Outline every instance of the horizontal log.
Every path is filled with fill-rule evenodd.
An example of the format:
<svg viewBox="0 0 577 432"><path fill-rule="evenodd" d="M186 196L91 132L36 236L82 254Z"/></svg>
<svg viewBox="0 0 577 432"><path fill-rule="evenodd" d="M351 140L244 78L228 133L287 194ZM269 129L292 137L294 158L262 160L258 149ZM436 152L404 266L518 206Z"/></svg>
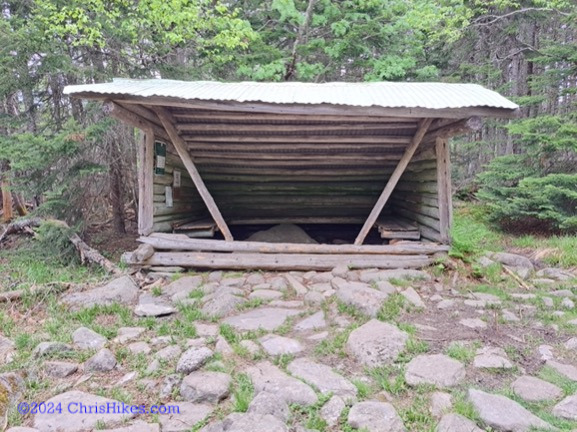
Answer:
<svg viewBox="0 0 577 432"><path fill-rule="evenodd" d="M228 221L229 225L273 225L290 223L295 224L361 224L365 221L365 217L287 217L265 218L260 217L242 218L234 218L234 217Z"/></svg>
<svg viewBox="0 0 577 432"><path fill-rule="evenodd" d="M443 243L442 237L441 236L438 230L427 227L428 226L421 225L420 228L421 233L421 237L434 242Z"/></svg>
<svg viewBox="0 0 577 432"><path fill-rule="evenodd" d="M400 179L402 180L397 184L396 190L399 191L414 192L437 193L437 187L436 183L422 182L414 182L408 181L404 179Z"/></svg>
<svg viewBox="0 0 577 432"><path fill-rule="evenodd" d="M275 160L266 161L253 159L248 156L243 158L227 159L221 159L216 155L212 157L201 158L195 157L195 161L199 166L199 170L202 170L204 166L211 165L215 167L224 167L228 166L241 167L258 167L262 170L274 168L287 168L301 169L306 166L311 169L320 168L328 169L326 168L349 170L354 167L362 173L369 167L396 166L398 162L397 158L389 160L387 159L362 158L342 160L335 160L324 158L313 159L312 157L301 160L284 160L280 157Z"/></svg>
<svg viewBox="0 0 577 432"><path fill-rule="evenodd" d="M376 166L369 166L333 165L328 167L324 166L320 168L316 166L289 168L291 167L269 167L261 163L250 166L237 165L233 164L228 165L210 164L199 166L199 170L202 176L213 174L227 174L252 175L256 181L265 176L277 176L275 175L289 176L295 179L305 176L331 176L339 175L339 177L381 175L387 177L395 166L396 162L389 163L385 162Z"/></svg>
<svg viewBox="0 0 577 432"><path fill-rule="evenodd" d="M432 261L431 257L424 255L355 255L279 254L237 253L175 252L156 252L152 257L141 263L145 265L164 266L178 266L205 269L252 270L275 270L291 271L310 270L327 271L339 266L346 266L351 269L380 268L384 269L393 268L420 268L430 265Z"/></svg>
<svg viewBox="0 0 577 432"><path fill-rule="evenodd" d="M240 175L229 174L204 173L203 178L207 184L245 183L250 184L250 183L266 185L268 183L289 183L296 181L303 183L325 183L328 185L336 184L342 182L344 176L332 171L332 175L327 174L318 176L310 175L302 175L298 176L290 175L260 175L238 174ZM386 181L386 176L391 174L382 172L380 175L350 175L345 178L351 183L361 183L361 182L384 185Z"/></svg>
<svg viewBox="0 0 577 432"><path fill-rule="evenodd" d="M272 243L243 241L226 242L221 240L199 240L176 238L171 238L166 235L158 237L154 233L149 236L138 238L139 242L150 245L158 250L200 251L223 252L252 252L276 254L276 253L291 254L363 254L372 255L376 254L395 255L425 255L448 251L448 247L443 245L412 243L392 245L366 245L362 246L348 245L314 244Z"/></svg>
<svg viewBox="0 0 577 432"><path fill-rule="evenodd" d="M440 223L438 219L435 219L425 215L423 215L414 211L411 211L400 208L395 208L395 213L414 221L418 222L420 227L425 226L433 229L438 231L440 227Z"/></svg>
<svg viewBox="0 0 577 432"><path fill-rule="evenodd" d="M255 124L247 125L243 124L217 123L204 124L179 122L177 129L182 132L196 133L235 132L233 133L247 132L268 133L273 134L290 132L297 133L329 132L333 131L337 132L342 131L346 132L353 131L364 131L362 132L384 130L407 129L416 129L416 122L412 123L402 122L374 123L363 124L353 123L327 124L317 124L313 125L307 124L290 125L282 124Z"/></svg>
<svg viewBox="0 0 577 432"><path fill-rule="evenodd" d="M152 129L155 135L160 138L169 141L168 135L164 129L156 124L142 117L131 110L125 108L114 102L109 100L103 104L102 109L104 113L113 117L136 128L146 131Z"/></svg>
<svg viewBox="0 0 577 432"><path fill-rule="evenodd" d="M402 208L409 211L418 213L435 219L439 219L439 211L438 207L433 207L418 203L414 203L405 201L395 201L393 204L394 209Z"/></svg>
<svg viewBox="0 0 577 432"><path fill-rule="evenodd" d="M402 152L407 146L403 144L393 144L384 142L380 143L358 144L352 145L345 143L244 143L238 143L234 142L226 143L212 143L198 142L188 146L191 151L212 151L220 153L225 152L250 152L254 153L259 152L277 153L292 152L330 152L349 153L366 152L370 153L377 152Z"/></svg>
<svg viewBox="0 0 577 432"><path fill-rule="evenodd" d="M191 155L196 162L201 163L209 159L222 161L231 160L236 161L240 160L261 161L281 161L289 163L301 161L314 162L314 161L339 163L341 162L345 163L352 162L356 163L370 161L398 161L402 155L402 152L391 152L366 154L361 152L355 153L336 153L317 151L308 153L300 152L286 152L282 153L266 152L203 152L188 148Z"/></svg>
<svg viewBox="0 0 577 432"><path fill-rule="evenodd" d="M380 144L384 143L395 144L403 144L407 145L411 142L411 137L363 135L340 136L310 135L263 136L257 135L254 136L236 135L209 136L211 135L202 136L193 135L182 135L185 142L192 143L196 142L203 143L215 142L220 143L326 143L330 144L343 143L348 143L352 144L359 143L363 144L372 143Z"/></svg>
<svg viewBox="0 0 577 432"><path fill-rule="evenodd" d="M413 194L407 193L400 191L396 191L391 198L392 203L403 202L416 203L438 208L438 197L434 194L422 193L424 194Z"/></svg>
<svg viewBox="0 0 577 432"><path fill-rule="evenodd" d="M199 110L173 110L173 118L193 120L200 122L216 122L220 123L225 122L258 123L265 121L286 123L292 121L309 124L310 123L326 124L347 122L350 123L386 123L391 122L395 123L399 122L416 125L417 121L413 118L397 117L368 116L342 115L312 115L308 114L300 115L233 112Z"/></svg>

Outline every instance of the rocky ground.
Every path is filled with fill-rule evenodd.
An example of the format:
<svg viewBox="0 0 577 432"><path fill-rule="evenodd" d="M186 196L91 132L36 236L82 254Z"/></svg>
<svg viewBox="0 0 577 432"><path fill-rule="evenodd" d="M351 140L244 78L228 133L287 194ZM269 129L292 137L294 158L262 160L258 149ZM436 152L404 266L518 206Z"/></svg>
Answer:
<svg viewBox="0 0 577 432"><path fill-rule="evenodd" d="M444 432L577 430L577 287L572 273L556 269L536 270L528 259L510 254L495 254L482 258L473 271L439 265L425 271L405 270L351 270L339 267L330 272L252 273L181 273L164 278L162 274L150 275L144 284L126 276L97 287L10 305L1 317L0 358L0 405L9 431L85 431L90 430L141 431L265 432L288 431L435 431ZM158 404L178 406L179 414L105 413L86 414L58 413L19 414L14 404L21 401L34 402L101 404L114 401L149 407Z"/></svg>

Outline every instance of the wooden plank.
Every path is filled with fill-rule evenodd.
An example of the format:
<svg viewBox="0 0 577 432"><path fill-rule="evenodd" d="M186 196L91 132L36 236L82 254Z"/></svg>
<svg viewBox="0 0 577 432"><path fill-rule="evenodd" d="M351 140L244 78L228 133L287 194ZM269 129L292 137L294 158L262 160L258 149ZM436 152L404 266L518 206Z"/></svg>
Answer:
<svg viewBox="0 0 577 432"><path fill-rule="evenodd" d="M412 221L408 221L393 217L391 218L381 218L376 221L375 225L379 230L400 231L411 231L418 230L417 224Z"/></svg>
<svg viewBox="0 0 577 432"><path fill-rule="evenodd" d="M235 151L246 152L275 152L277 153L302 151L307 152L339 152L346 153L369 152L383 153L388 152L403 152L406 148L406 144L388 143L357 143L353 146L347 143L317 143L243 143L231 142L221 143L197 142L191 148L198 151L231 152Z"/></svg>
<svg viewBox="0 0 577 432"><path fill-rule="evenodd" d="M141 235L148 235L153 229L153 219L154 215L153 211L154 201L153 191L154 149L154 131L150 128L140 132L139 143L137 149L138 167L139 200L138 205L138 233Z"/></svg>
<svg viewBox="0 0 577 432"><path fill-rule="evenodd" d="M174 126L173 120L168 112L162 108L156 108L155 111L162 123L171 140L183 162L190 176L197 188L211 215L217 224L221 232L227 241L233 241L233 237L213 198L207 189L197 169L188 152L184 142L178 133Z"/></svg>
<svg viewBox="0 0 577 432"><path fill-rule="evenodd" d="M220 240L209 241L184 239L180 237L171 237L165 234L158 236L154 233L149 236L138 238L139 242L151 245L158 250L229 252L254 252L275 254L279 253L288 254L331 254L406 255L425 255L448 251L449 247L441 245L417 243L388 245L367 245L357 246L348 244L342 245L318 244L271 243L243 241L227 242Z"/></svg>
<svg viewBox="0 0 577 432"><path fill-rule="evenodd" d="M437 168L437 186L439 206L439 228L442 243L450 243L450 230L452 222L452 205L451 174L448 138L439 138L436 140Z"/></svg>
<svg viewBox="0 0 577 432"><path fill-rule="evenodd" d="M440 233L436 230L423 225L421 225L420 228L421 233L421 237L428 240L439 243L442 243L441 237Z"/></svg>
<svg viewBox="0 0 577 432"><path fill-rule="evenodd" d="M190 252L158 252L141 264L159 266L178 266L205 269L254 270L281 270L285 271L298 270L307 270L327 271L339 266L346 266L352 269L379 268L385 269L392 268L420 268L431 264L432 258L426 255L407 255L403 256L395 255L334 255L328 254L324 255L310 254L270 254L248 253L232 254L226 253Z"/></svg>
<svg viewBox="0 0 577 432"><path fill-rule="evenodd" d="M394 205L399 202L404 202L422 204L427 206L432 207L438 208L438 199L436 194L430 194L426 193L418 194L405 193L401 191L398 191L393 194L391 198L391 203L394 207Z"/></svg>
<svg viewBox="0 0 577 432"><path fill-rule="evenodd" d="M397 190L401 192L411 192L413 193L418 192L422 192L432 194L437 194L437 187L436 183L432 182L418 182L408 181L402 180L397 186Z"/></svg>
<svg viewBox="0 0 577 432"><path fill-rule="evenodd" d="M173 118L199 122L237 122L248 123L271 122L298 122L298 124L318 123L320 124L341 123L345 122L352 123L403 123L409 126L417 125L417 120L412 118L398 117L367 116L345 115L312 115L308 114L300 115L273 114L235 112L212 111L192 109L190 110L180 111L172 110Z"/></svg>
<svg viewBox="0 0 577 432"><path fill-rule="evenodd" d="M378 167L395 166L400 158L375 160L375 158L367 158L365 159L359 158L352 160L335 160L323 158L308 158L300 160L284 160L281 156L275 160L265 161L259 160L255 160L249 156L245 158L227 159L223 159L216 155L211 158L195 158L195 162L199 165L200 170L202 166L211 165L218 167L234 166L235 167L259 167L263 169L275 167L276 168L287 168L292 167L297 168L308 167L312 169L319 167L323 168L332 167L335 169L345 169L353 167L357 167L357 169L361 169L367 166L373 168ZM359 171L362 174L364 170Z"/></svg>
<svg viewBox="0 0 577 432"><path fill-rule="evenodd" d="M405 201L398 201L394 203L394 209L401 208L410 211L414 211L424 215L435 219L439 219L440 210L436 207L431 207L420 203L416 203Z"/></svg>
<svg viewBox="0 0 577 432"><path fill-rule="evenodd" d="M168 136L164 130L155 124L133 112L126 109L112 101L106 101L103 105L102 109L105 114L112 116L134 127L144 130L152 130L156 136L162 139L169 140Z"/></svg>
<svg viewBox="0 0 577 432"><path fill-rule="evenodd" d="M391 130L416 128L416 122L411 123L403 122L374 123L364 124L344 123L328 125L316 124L312 125L308 124L287 125L285 124L274 125L270 124L256 124L248 125L244 124L216 123L203 124L199 123L189 123L179 122L177 129L181 132L205 133L232 132L236 133L245 132L252 132L276 134L290 132L299 133L312 132L349 131L370 131Z"/></svg>
<svg viewBox="0 0 577 432"><path fill-rule="evenodd" d="M402 208L395 208L394 212L408 219L415 220L420 226L422 232L422 227L426 226L435 230L439 232L439 220L416 212L407 210Z"/></svg>
<svg viewBox="0 0 577 432"><path fill-rule="evenodd" d="M409 146L388 181L384 189L358 235L355 241L355 245L361 245L364 241L371 228L372 228L396 186L399 180L413 156L421 141L432 121L429 117L428 119L424 119L419 123L419 127Z"/></svg>
<svg viewBox="0 0 577 432"><path fill-rule="evenodd" d="M275 136L263 136L257 135L253 136L239 135L207 135L203 136L197 135L183 135L182 138L187 143L266 143L330 143L328 144L343 143L353 144L358 143L365 144L369 143L394 144L403 144L408 145L411 141L411 137L384 136L366 135L337 136L317 135L297 135Z"/></svg>
<svg viewBox="0 0 577 432"><path fill-rule="evenodd" d="M414 240L418 240L422 237L419 230L409 231L396 231L380 230L379 233L382 239L393 239Z"/></svg>
<svg viewBox="0 0 577 432"><path fill-rule="evenodd" d="M397 161L402 157L402 152L394 153L396 152L364 154L360 152L356 154L348 153L339 154L328 152L304 152L300 153L292 152L261 152L205 152L199 151L193 148L188 148L193 159L199 163L207 163L219 161L223 163L239 161L261 161L266 164L269 160L277 163L281 161L287 164L306 161L312 163L356 163L393 161Z"/></svg>

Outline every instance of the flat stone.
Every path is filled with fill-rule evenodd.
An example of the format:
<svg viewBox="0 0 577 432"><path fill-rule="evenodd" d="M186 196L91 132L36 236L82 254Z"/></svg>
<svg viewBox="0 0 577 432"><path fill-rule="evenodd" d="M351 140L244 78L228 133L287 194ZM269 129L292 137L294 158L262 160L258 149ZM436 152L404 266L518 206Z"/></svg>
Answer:
<svg viewBox="0 0 577 432"><path fill-rule="evenodd" d="M374 282L376 289L388 295L389 295L393 294L397 292L397 287L396 287L388 281L386 280L380 280L375 282Z"/></svg>
<svg viewBox="0 0 577 432"><path fill-rule="evenodd" d="M549 295L552 295L556 297L566 298L570 298L574 297L574 295L572 291L568 289L560 289L562 290L557 290L549 292Z"/></svg>
<svg viewBox="0 0 577 432"><path fill-rule="evenodd" d="M46 405L58 406L59 404L62 408L62 412L41 413L34 415L33 426L43 432L76 432L99 429L103 426L117 424L129 419L133 418L136 414L122 412L122 402L75 390L63 393L53 397L45 401ZM82 406L113 406L110 404L114 404L119 408L103 413L99 413L95 410L90 413L81 412Z"/></svg>
<svg viewBox="0 0 577 432"><path fill-rule="evenodd" d="M160 336L150 339L150 346L156 349L165 347L166 346L172 343L174 343L173 337L171 336L165 335L167 336Z"/></svg>
<svg viewBox="0 0 577 432"><path fill-rule="evenodd" d="M206 347L193 347L190 348L182 354L177 363L176 372L184 374L189 374L203 366L207 360L213 356L213 351Z"/></svg>
<svg viewBox="0 0 577 432"><path fill-rule="evenodd" d="M246 282L247 284L252 286L262 284L264 284L266 281L263 275L259 273L252 273L246 278Z"/></svg>
<svg viewBox="0 0 577 432"><path fill-rule="evenodd" d="M559 281L568 281L577 277L571 272L556 268L545 268L536 272L536 277L542 278L553 279Z"/></svg>
<svg viewBox="0 0 577 432"><path fill-rule="evenodd" d="M293 361L288 365L287 370L294 376L301 379L311 385L315 386L322 394L326 394L330 393L345 398L354 398L357 394L357 388L348 380L342 376L334 372L330 367L313 361L307 358L300 358Z"/></svg>
<svg viewBox="0 0 577 432"><path fill-rule="evenodd" d="M510 267L521 268L525 268L533 271L534 267L530 260L526 257L516 254L507 253L501 252L495 253L488 253L487 256L495 261Z"/></svg>
<svg viewBox="0 0 577 432"><path fill-rule="evenodd" d="M483 422L495 429L500 431L523 432L528 432L533 428L540 428L546 430L555 430L552 426L536 416L512 400L504 396L487 393L480 390L473 389L469 389L468 397Z"/></svg>
<svg viewBox="0 0 577 432"><path fill-rule="evenodd" d="M356 404L350 409L347 421L350 426L356 429L361 429L363 428L369 432L405 432L406 430L401 419L391 404L374 401L364 401Z"/></svg>
<svg viewBox="0 0 577 432"><path fill-rule="evenodd" d="M289 338L272 334L268 334L260 338L259 341L262 346L264 350L268 354L273 356L295 354L301 352L305 349L300 342L294 339Z"/></svg>
<svg viewBox="0 0 577 432"><path fill-rule="evenodd" d="M485 268L490 266L496 264L496 262L485 256L481 256L477 261L477 262L481 267Z"/></svg>
<svg viewBox="0 0 577 432"><path fill-rule="evenodd" d="M487 324L485 322L478 318L470 318L468 319L463 319L459 321L460 324L466 327L473 329L483 329L487 328Z"/></svg>
<svg viewBox="0 0 577 432"><path fill-rule="evenodd" d="M407 333L398 329L396 326L373 319L350 333L346 346L347 352L357 361L366 366L375 367L390 364L395 361L400 353L404 350L408 337Z"/></svg>
<svg viewBox="0 0 577 432"><path fill-rule="evenodd" d="M273 331L282 326L288 317L297 315L302 311L295 309L267 308L257 308L225 319L223 322L230 325L237 330L244 331L248 331L262 329L268 331Z"/></svg>
<svg viewBox="0 0 577 432"><path fill-rule="evenodd" d="M339 277L345 279L346 279L350 270L349 269L347 265L340 265L333 268L331 272L334 277Z"/></svg>
<svg viewBox="0 0 577 432"><path fill-rule="evenodd" d="M189 402L171 402L171 406L179 408L176 413L162 414L158 416L162 432L188 432L198 423L210 415L213 410L212 406L205 404L196 404Z"/></svg>
<svg viewBox="0 0 577 432"><path fill-rule="evenodd" d="M221 279L220 283L222 287L229 287L242 288L246 283L246 278L241 276L242 277L238 277L232 276L236 274L235 273L231 273L226 275L223 279Z"/></svg>
<svg viewBox="0 0 577 432"><path fill-rule="evenodd" d="M524 300L530 300L535 299L537 298L536 294L526 293L513 293L509 295L513 298Z"/></svg>
<svg viewBox="0 0 577 432"><path fill-rule="evenodd" d="M575 304L571 299L567 298L563 298L562 303L561 301L561 306L565 308L570 310L575 308Z"/></svg>
<svg viewBox="0 0 577 432"><path fill-rule="evenodd" d="M44 370L46 374L52 377L59 378L64 378L69 376L75 373L78 369L78 364L74 363L58 361L48 361L44 363Z"/></svg>
<svg viewBox="0 0 577 432"><path fill-rule="evenodd" d="M340 417L343 411L346 407L345 401L339 396L334 395L322 408L319 413L320 417L327 423L327 426L332 427L338 425Z"/></svg>
<svg viewBox="0 0 577 432"><path fill-rule="evenodd" d="M261 350L258 344L257 344L251 340L243 340L239 342L240 346L247 350L250 354L254 356L259 354Z"/></svg>
<svg viewBox="0 0 577 432"><path fill-rule="evenodd" d="M99 430L99 432L160 432L160 425L157 423L147 423L143 421L138 420L128 426L117 428L111 429L107 429Z"/></svg>
<svg viewBox="0 0 577 432"><path fill-rule="evenodd" d="M141 354L148 354L151 352L151 348L148 343L140 341L138 342L134 342L127 345L127 349L132 352L131 353L136 355Z"/></svg>
<svg viewBox="0 0 577 432"><path fill-rule="evenodd" d="M280 276L273 278L269 281L272 290L273 289L279 291L286 291L289 287L289 285L287 281L288 280L283 277Z"/></svg>
<svg viewBox="0 0 577 432"><path fill-rule="evenodd" d="M305 304L309 305L310 306L319 306L324 303L326 299L323 295L323 294L318 292L310 291L305 294L304 299Z"/></svg>
<svg viewBox="0 0 577 432"><path fill-rule="evenodd" d="M16 427L13 427L6 430L6 432L41 432L41 431L35 428L23 427L18 427L20 426Z"/></svg>
<svg viewBox="0 0 577 432"><path fill-rule="evenodd" d="M307 337L307 340L316 341L318 341L326 339L329 335L330 334L326 331L324 331Z"/></svg>
<svg viewBox="0 0 577 432"><path fill-rule="evenodd" d="M447 299L446 299L439 301L436 306L438 308L436 309L445 310L454 308L456 304L455 300Z"/></svg>
<svg viewBox="0 0 577 432"><path fill-rule="evenodd" d="M262 415L270 415L284 422L288 420L290 413L289 405L280 397L275 394L264 391L262 391L254 397L249 406L247 412Z"/></svg>
<svg viewBox="0 0 577 432"><path fill-rule="evenodd" d="M484 432L474 422L461 415L454 413L445 414L441 419L434 432Z"/></svg>
<svg viewBox="0 0 577 432"><path fill-rule="evenodd" d="M180 393L184 400L192 402L201 403L205 402L215 404L224 399L228 396L230 392L231 378L228 374L220 372L201 372L197 371L186 376L181 383Z"/></svg>
<svg viewBox="0 0 577 432"><path fill-rule="evenodd" d="M327 326L324 315L324 311L319 311L314 314L310 316L295 324L294 330L299 331L307 331L325 328Z"/></svg>
<svg viewBox="0 0 577 432"><path fill-rule="evenodd" d="M577 421L577 394L567 397L560 402L553 408L552 412L555 416L569 420Z"/></svg>
<svg viewBox="0 0 577 432"><path fill-rule="evenodd" d="M195 322L195 326L197 335L203 337L214 337L218 335L219 333L219 326L215 324L207 324Z"/></svg>
<svg viewBox="0 0 577 432"><path fill-rule="evenodd" d="M154 356L157 359L166 362L172 361L180 356L183 350L177 345L170 345L155 353Z"/></svg>
<svg viewBox="0 0 577 432"><path fill-rule="evenodd" d="M146 317L154 317L170 315L178 311L173 306L165 302L159 298L150 296L146 294L142 294L139 299L139 303L136 307L134 311L137 316Z"/></svg>
<svg viewBox="0 0 577 432"><path fill-rule="evenodd" d="M219 335L217 338L215 346L215 352L219 353L226 357L231 355L235 352L231 346L228 342L223 336Z"/></svg>
<svg viewBox="0 0 577 432"><path fill-rule="evenodd" d="M1 335L0 336L0 364L8 363L12 361L16 353L15 344L12 340Z"/></svg>
<svg viewBox="0 0 577 432"><path fill-rule="evenodd" d="M430 275L423 271L410 269L390 269L392 270L367 271L361 272L359 277L360 281L368 283L372 282L383 281L389 281L393 279L424 280L427 281L431 279Z"/></svg>
<svg viewBox="0 0 577 432"><path fill-rule="evenodd" d="M307 287L300 282L297 278L290 274L286 274L285 276L286 280L288 283L289 287L293 289L295 291L297 295L301 296L305 295L308 291Z"/></svg>
<svg viewBox="0 0 577 432"><path fill-rule="evenodd" d="M218 318L226 316L237 310L240 305L244 304L247 301L243 298L233 294L224 292L224 294L215 296L211 298L203 305L202 310L203 313L209 316Z"/></svg>
<svg viewBox="0 0 577 432"><path fill-rule="evenodd" d="M409 302L409 303L415 307L420 308L425 308L426 306L421 297L412 287L409 287L399 293Z"/></svg>
<svg viewBox="0 0 577 432"><path fill-rule="evenodd" d="M61 302L69 305L72 309L77 310L84 307L89 307L97 305L110 305L115 303L124 304L134 304L138 296L138 286L130 276L122 276L100 287L86 291L70 293L62 297Z"/></svg>
<svg viewBox="0 0 577 432"><path fill-rule="evenodd" d="M147 330L143 327L120 327L117 332L117 337L112 340L116 343L123 344L137 339Z"/></svg>
<svg viewBox="0 0 577 432"><path fill-rule="evenodd" d="M203 283L203 278L199 275L194 276L183 276L163 287L162 292L165 295L169 296L173 302L175 302L189 297L190 293L194 291L200 287Z"/></svg>
<svg viewBox="0 0 577 432"><path fill-rule="evenodd" d="M504 309L502 312L502 316L504 320L504 321L511 322L519 322L520 320L514 313L508 310Z"/></svg>
<svg viewBox="0 0 577 432"><path fill-rule="evenodd" d="M553 308L555 306L554 301L551 297L542 297L541 299L544 305L549 308Z"/></svg>
<svg viewBox="0 0 577 432"><path fill-rule="evenodd" d="M577 337L574 337L568 340L564 343L564 347L569 350L577 350Z"/></svg>
<svg viewBox="0 0 577 432"><path fill-rule="evenodd" d="M267 414L264 415L256 413L240 413L236 412L230 414L221 421L215 423L207 426L200 430L200 432L243 432L247 431L254 432L288 432L289 430L283 421L271 415Z"/></svg>
<svg viewBox="0 0 577 432"><path fill-rule="evenodd" d="M160 399L165 399L172 398L175 390L181 382L181 376L178 374L172 374L165 377L163 381L160 389L159 394Z"/></svg>
<svg viewBox="0 0 577 432"><path fill-rule="evenodd" d="M357 309L364 314L371 317L375 317L381 308L388 295L380 291L356 282L347 282L348 286L343 286L338 289L335 296L342 302Z"/></svg>
<svg viewBox="0 0 577 432"><path fill-rule="evenodd" d="M278 308L300 308L304 307L304 302L300 300L272 300L268 305L268 306Z"/></svg>
<svg viewBox="0 0 577 432"><path fill-rule="evenodd" d="M62 343L58 342L42 342L37 345L33 351L33 355L38 358L39 357L47 356L62 353L69 353L74 351L73 347L67 344Z"/></svg>
<svg viewBox="0 0 577 432"><path fill-rule="evenodd" d="M261 289L253 292L249 295L249 299L275 300L283 297L283 293L278 291L265 289Z"/></svg>
<svg viewBox="0 0 577 432"><path fill-rule="evenodd" d="M430 399L431 405L430 409L431 413L435 418L439 418L451 411L453 405L452 402L452 397L449 393L441 392L437 391L432 394Z"/></svg>
<svg viewBox="0 0 577 432"><path fill-rule="evenodd" d="M490 347L485 347L477 350L476 355L473 361L473 365L475 368L492 369L511 369L513 366L508 359L506 354L504 350L500 348Z"/></svg>
<svg viewBox="0 0 577 432"><path fill-rule="evenodd" d="M117 381L114 384L115 387L119 387L123 386L129 382L134 380L137 376L139 372L133 371L125 374Z"/></svg>
<svg viewBox="0 0 577 432"><path fill-rule="evenodd" d="M432 384L440 388L447 388L455 386L462 382L465 377L465 367L458 361L442 354L435 354L431 355L420 355L412 359L408 364L406 369L405 378L408 385L415 386L421 384Z"/></svg>
<svg viewBox="0 0 577 432"><path fill-rule="evenodd" d="M553 347L549 345L542 345L538 346L537 351L541 360L544 361L552 360L555 358L554 354Z"/></svg>
<svg viewBox="0 0 577 432"><path fill-rule="evenodd" d="M296 403L300 405L309 406L315 404L318 399L316 394L311 387L299 380L284 373L277 367L268 362L261 362L248 368L246 372L251 379L256 393L264 391L275 394L281 398L288 404Z"/></svg>
<svg viewBox="0 0 577 432"><path fill-rule="evenodd" d="M555 370L560 374L569 379L573 381L577 381L577 369L575 366L562 364L553 360L547 360L546 365L551 367Z"/></svg>
<svg viewBox="0 0 577 432"><path fill-rule="evenodd" d="M103 348L85 362L84 368L85 372L107 372L112 370L116 365L116 359L113 353L109 349Z"/></svg>
<svg viewBox="0 0 577 432"><path fill-rule="evenodd" d="M563 391L559 387L535 377L525 375L518 378L511 384L511 388L519 397L528 402L537 402L554 400L559 398L563 395Z"/></svg>

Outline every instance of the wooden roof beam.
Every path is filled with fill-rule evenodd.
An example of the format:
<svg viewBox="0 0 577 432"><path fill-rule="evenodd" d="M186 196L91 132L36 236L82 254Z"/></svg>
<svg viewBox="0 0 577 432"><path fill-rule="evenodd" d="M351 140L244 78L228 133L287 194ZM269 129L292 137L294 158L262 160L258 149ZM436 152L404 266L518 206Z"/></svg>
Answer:
<svg viewBox="0 0 577 432"><path fill-rule="evenodd" d="M405 171L415 152L421 142L432 122L432 119L426 118L421 121L418 129L409 146L391 176L358 235L354 243L356 245L362 245L370 230L374 225L396 186L400 178Z"/></svg>
<svg viewBox="0 0 577 432"><path fill-rule="evenodd" d="M126 123L143 131L151 131L158 137L166 140L170 140L166 132L158 125L134 112L123 107L113 101L107 101L103 103L102 110L105 114L117 118L117 119Z"/></svg>
<svg viewBox="0 0 577 432"><path fill-rule="evenodd" d="M168 111L160 107L153 109L162 123L165 129L190 176L211 215L225 238L226 241L233 241L233 237L214 199L208 190L189 154L187 147L174 125L174 120Z"/></svg>

